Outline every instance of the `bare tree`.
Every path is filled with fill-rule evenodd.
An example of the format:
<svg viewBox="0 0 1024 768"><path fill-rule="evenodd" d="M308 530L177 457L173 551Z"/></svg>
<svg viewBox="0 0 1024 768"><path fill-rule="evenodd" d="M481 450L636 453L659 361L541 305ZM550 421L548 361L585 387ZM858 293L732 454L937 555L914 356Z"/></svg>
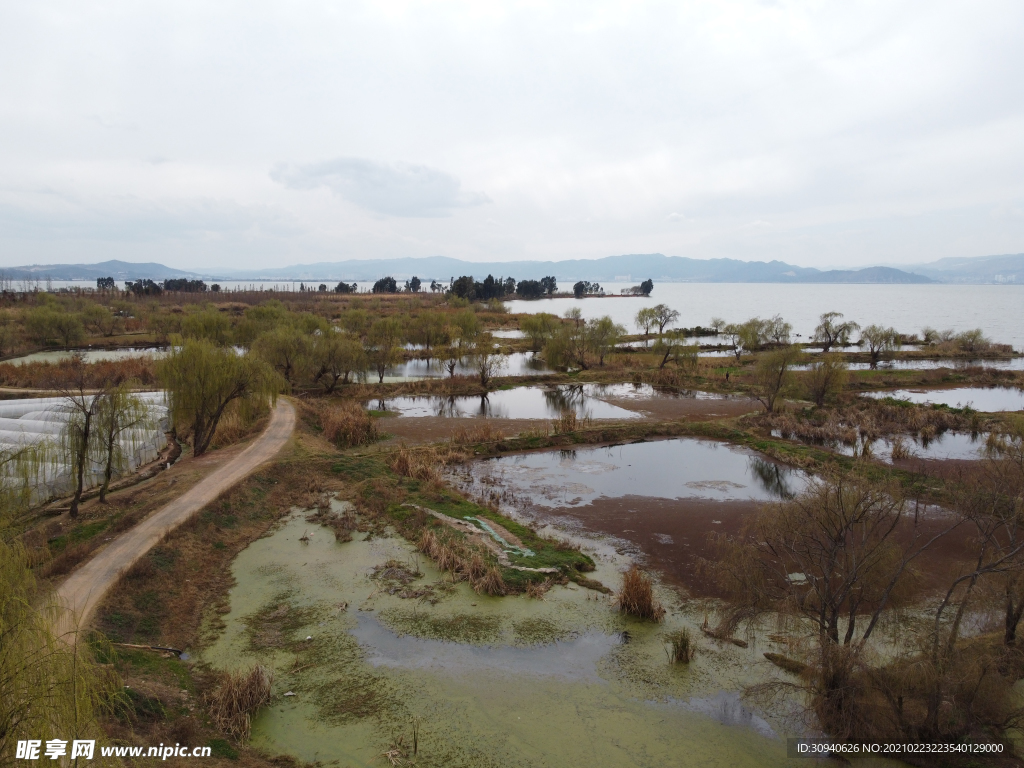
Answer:
<svg viewBox="0 0 1024 768"><path fill-rule="evenodd" d="M877 325L870 325L861 331L860 344L866 346L869 354L872 368L876 367L882 357L900 348L901 344L900 334L892 327L885 328Z"/></svg>
<svg viewBox="0 0 1024 768"><path fill-rule="evenodd" d="M764 406L769 413L774 412L780 400L785 394L791 384L792 378L791 366L795 363L799 356L799 350L795 347L786 347L766 353L762 353L757 362L754 374L754 395Z"/></svg>
<svg viewBox="0 0 1024 768"><path fill-rule="evenodd" d="M841 392L846 382L848 374L848 369L840 356L833 353L824 353L813 363L806 376L805 380L809 394L819 408L824 405L826 399Z"/></svg>
<svg viewBox="0 0 1024 768"><path fill-rule="evenodd" d="M659 330L659 335L663 335L665 327L674 323L679 319L680 313L664 304L657 304L652 309L654 318Z"/></svg>

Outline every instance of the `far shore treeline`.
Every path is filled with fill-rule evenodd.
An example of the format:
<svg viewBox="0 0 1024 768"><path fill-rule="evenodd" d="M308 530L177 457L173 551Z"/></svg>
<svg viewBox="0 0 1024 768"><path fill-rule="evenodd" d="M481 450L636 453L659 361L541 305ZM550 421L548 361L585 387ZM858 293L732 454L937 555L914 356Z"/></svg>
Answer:
<svg viewBox="0 0 1024 768"><path fill-rule="evenodd" d="M511 277L497 277L490 274L480 282L470 275L452 277L447 285L433 279L427 286L415 275L401 285L393 276L383 277L374 282L369 292L376 294L411 293L427 292L449 294L468 301L512 298L525 299L536 299L555 296L559 292L555 276L546 276L538 280L516 280ZM201 279L173 278L158 282L147 278L125 282L125 291L138 296L154 296L164 292L187 293L220 292L222 287L216 283L209 285ZM317 285L300 283L299 292L337 293L341 294L358 293L358 283L347 283L342 281L333 286L323 283ZM573 285L571 294L577 298L588 296L605 296L605 291L598 282L580 280ZM649 279L622 291L624 295L649 296L653 289L653 280ZM98 292L118 291L114 277L100 277L96 282Z"/></svg>

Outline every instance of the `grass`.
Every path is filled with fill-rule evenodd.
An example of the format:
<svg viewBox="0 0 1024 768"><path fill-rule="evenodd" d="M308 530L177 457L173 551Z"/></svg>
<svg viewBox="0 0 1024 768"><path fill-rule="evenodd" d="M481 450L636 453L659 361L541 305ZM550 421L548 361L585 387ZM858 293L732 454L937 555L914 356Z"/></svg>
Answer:
<svg viewBox="0 0 1024 768"><path fill-rule="evenodd" d="M666 652L671 663L678 664L687 664L693 659L696 654L696 648L688 629L684 627L672 633L666 638L667 642L667 647Z"/></svg>
<svg viewBox="0 0 1024 768"><path fill-rule="evenodd" d="M642 619L659 622L664 618L665 610L654 598L652 580L634 565L623 576L622 586L616 596L620 612Z"/></svg>
<svg viewBox="0 0 1024 768"><path fill-rule="evenodd" d="M239 671L223 674L220 684L208 697L211 718L221 730L233 736L239 741L247 741L251 728L252 717L258 710L270 701L273 674L270 669L261 665L256 665L246 671Z"/></svg>

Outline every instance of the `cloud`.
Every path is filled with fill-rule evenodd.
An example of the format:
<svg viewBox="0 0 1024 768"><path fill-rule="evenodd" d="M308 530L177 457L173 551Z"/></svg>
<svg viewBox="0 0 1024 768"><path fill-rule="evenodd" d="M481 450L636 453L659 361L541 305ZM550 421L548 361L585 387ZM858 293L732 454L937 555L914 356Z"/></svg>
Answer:
<svg viewBox="0 0 1024 768"><path fill-rule="evenodd" d="M340 197L378 214L403 217L441 217L450 215L455 209L483 204L491 201L484 193L463 192L459 179L443 171L422 165L400 162L387 164L361 158L339 158L331 160L308 164L278 164L270 173L272 180L290 189L309 190L324 186Z"/></svg>
<svg viewBox="0 0 1024 768"><path fill-rule="evenodd" d="M77 195L53 190L22 191L16 195L0 189L0 238L85 241L92 240L131 242L213 239L229 237L285 237L299 233L293 216L269 205L245 205L229 199L189 198L150 199L132 195L83 198Z"/></svg>

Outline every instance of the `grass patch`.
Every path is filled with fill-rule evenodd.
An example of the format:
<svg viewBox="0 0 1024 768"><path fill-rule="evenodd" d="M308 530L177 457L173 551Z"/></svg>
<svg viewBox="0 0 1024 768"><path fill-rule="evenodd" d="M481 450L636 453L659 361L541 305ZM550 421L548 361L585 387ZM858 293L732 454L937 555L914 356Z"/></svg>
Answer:
<svg viewBox="0 0 1024 768"><path fill-rule="evenodd" d="M485 616L477 614L457 614L442 616L422 612L399 609L389 609L381 612L380 617L382 622L398 633L412 635L419 638L472 644L485 644L492 643L500 639L502 633L501 620L496 616Z"/></svg>

